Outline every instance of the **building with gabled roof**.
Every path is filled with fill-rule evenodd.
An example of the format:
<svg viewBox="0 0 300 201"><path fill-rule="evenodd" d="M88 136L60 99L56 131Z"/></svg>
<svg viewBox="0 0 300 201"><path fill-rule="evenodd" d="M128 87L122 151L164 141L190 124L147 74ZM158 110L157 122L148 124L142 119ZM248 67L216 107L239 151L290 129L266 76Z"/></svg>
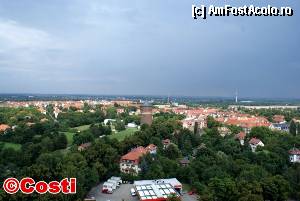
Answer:
<svg viewBox="0 0 300 201"><path fill-rule="evenodd" d="M282 131L289 132L289 124L285 122L281 123L272 123L269 128L273 130L277 130Z"/></svg>
<svg viewBox="0 0 300 201"><path fill-rule="evenodd" d="M282 115L274 115L272 118L273 122L276 123L284 123L285 121L285 117Z"/></svg>
<svg viewBox="0 0 300 201"><path fill-rule="evenodd" d="M12 127L8 126L10 125L4 124L0 124L0 132L6 133L5 132Z"/></svg>
<svg viewBox="0 0 300 201"><path fill-rule="evenodd" d="M291 164L292 163L300 163L300 149L298 149L294 147L293 149L289 150L289 155Z"/></svg>
<svg viewBox="0 0 300 201"><path fill-rule="evenodd" d="M150 144L145 148L142 146L137 147L133 149L129 152L121 157L120 162L120 171L124 173L137 175L140 171L141 170L139 166L140 162L140 158L144 155L148 153L152 154L156 154L157 147L153 144Z"/></svg>
<svg viewBox="0 0 300 201"><path fill-rule="evenodd" d="M259 139L255 137L253 137L249 142L249 144L251 148L252 152L255 152L257 147L260 146L262 146L263 148L264 144L260 139Z"/></svg>

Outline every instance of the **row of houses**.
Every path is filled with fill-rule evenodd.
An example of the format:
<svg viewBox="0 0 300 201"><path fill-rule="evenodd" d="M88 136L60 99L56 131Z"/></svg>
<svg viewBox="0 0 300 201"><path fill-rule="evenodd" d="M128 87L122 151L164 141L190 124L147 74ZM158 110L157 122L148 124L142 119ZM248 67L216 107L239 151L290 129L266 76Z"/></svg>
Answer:
<svg viewBox="0 0 300 201"><path fill-rule="evenodd" d="M225 125L234 125L243 128L244 132L249 133L253 127L257 127L262 126L270 128L272 130L277 130L282 131L289 132L289 123L288 123L284 120L284 116L279 115L275 115L274 118L273 123L269 122L267 118L259 116L253 116L246 114L230 114L230 116L222 116L225 113L221 112L221 118L218 114L220 113L214 113L215 119L217 121ZM198 116L190 116L186 118L181 121L182 123L183 128L186 128L190 130L194 130L196 124L200 130L207 127L207 115L212 113L200 114L200 115L197 113ZM222 128L219 132L224 136L227 132L225 128Z"/></svg>
<svg viewBox="0 0 300 201"><path fill-rule="evenodd" d="M252 152L255 152L257 148L257 147L262 146L260 147L264 147L264 143L259 139L255 137L254 137L250 139L248 143L251 148ZM243 146L245 145L245 141L246 137L247 134L244 132L239 132L239 133L235 135L235 139L239 140L240 144Z"/></svg>
<svg viewBox="0 0 300 201"><path fill-rule="evenodd" d="M291 163L300 163L300 150L294 147L293 149L289 150L289 159ZM263 142L259 139L255 137L254 137L250 139L248 143L251 148L252 152L255 152L258 146L263 147L265 146ZM243 145L245 144L245 139L247 134L245 132L241 132L235 135L235 139L239 140L240 144Z"/></svg>
<svg viewBox="0 0 300 201"><path fill-rule="evenodd" d="M204 129L207 125L207 117L210 116L214 118L217 121L225 125L233 125L238 126L243 128L246 133L249 133L253 127L262 126L268 127L273 130L276 130L288 132L289 130L289 123L285 122L285 117L282 115L274 115L271 123L266 117L260 116L256 116L248 114L242 113L232 110L225 111L215 108L181 108L175 107L170 110L177 114L184 114L186 117L182 122L183 127L188 129L193 130L196 123L197 123L199 129Z"/></svg>

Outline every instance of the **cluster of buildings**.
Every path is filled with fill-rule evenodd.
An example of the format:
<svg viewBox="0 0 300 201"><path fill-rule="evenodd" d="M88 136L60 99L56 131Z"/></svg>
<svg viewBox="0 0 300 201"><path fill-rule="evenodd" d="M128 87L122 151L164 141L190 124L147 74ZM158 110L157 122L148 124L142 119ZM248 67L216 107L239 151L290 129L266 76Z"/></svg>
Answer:
<svg viewBox="0 0 300 201"><path fill-rule="evenodd" d="M216 118L216 121L226 125L232 125L241 127L247 133L249 133L253 127L263 126L268 127L272 126L271 125L267 118L259 116L253 116L246 114L241 114L237 113L237 114L224 117L220 117Z"/></svg>
<svg viewBox="0 0 300 201"><path fill-rule="evenodd" d="M282 131L289 132L289 123L285 121L285 117L282 115L274 115L273 118L273 122L270 126L271 129L274 130L278 130Z"/></svg>
<svg viewBox="0 0 300 201"><path fill-rule="evenodd" d="M298 149L294 147L293 149L289 150L289 159L291 163L300 163L300 149ZM258 146L259 147L263 147L265 146L263 142L259 139L255 137L254 137L250 139L248 143L253 153L254 152L255 152ZM241 132L235 135L235 139L239 140L241 145L244 145L245 143L246 135L248 135L244 132Z"/></svg>
<svg viewBox="0 0 300 201"><path fill-rule="evenodd" d="M250 132L251 128L258 126L264 126L269 127L272 125L268 120L267 118L259 116L254 116L247 114L240 113L235 111L222 111L218 109L212 108L199 108L195 109L175 110L175 112L181 114L185 114L186 118L182 121L183 127L191 130L194 129L195 124L197 123L199 129L202 129L207 127L207 117L209 116L213 117L216 121L224 125L233 125L237 126L242 127L245 132L248 133ZM219 130L219 132L223 135L227 135L225 134L229 132L225 127Z"/></svg>
<svg viewBox="0 0 300 201"><path fill-rule="evenodd" d="M103 110L113 106L121 106L116 109L118 114L124 113L125 109L121 107L134 107L139 108L135 111L131 111L129 115L139 115L141 112L140 108L141 104L141 103L129 100L125 100L121 99L119 100L71 100L49 101L7 101L3 103L3 106L16 108L23 107L28 107L32 106L37 108L42 114L47 114L47 109L46 111L47 106L52 105L53 107L53 111L54 117L57 118L58 114L62 112L63 112L63 110L71 108L75 108L77 112L83 112L84 105L87 104L93 108L97 105L101 105ZM91 112L95 112L94 108L89 110ZM146 122L150 122L149 118L147 118ZM151 119L152 121L152 117L151 115Z"/></svg>
<svg viewBox="0 0 300 201"><path fill-rule="evenodd" d="M273 123L269 122L267 118L264 117L251 115L238 112L234 106L231 110L226 111L216 108L204 108L200 107L196 108L191 108L185 105L173 105L169 104L152 106L148 101L143 103L122 99L115 100L99 100L57 101L11 101L5 102L6 106L13 107L26 107L33 106L38 108L41 113L46 114L46 107L50 104L54 106L54 116L56 119L58 115L63 109L67 109L71 107L76 108L78 112L82 111L85 103L91 106L101 105L104 109L116 105L124 107L128 107L132 106L138 108L136 111L131 111L132 114L141 115L141 124L146 124L151 125L152 121L152 115L161 112L172 112L176 114L182 114L187 117L182 122L183 127L194 131L195 123L200 130L207 127L207 117L212 116L217 121L225 125L234 125L242 127L246 133L250 132L251 128L258 126L265 126L275 130L285 131L289 131L289 124L284 120L284 116L280 115L275 115L273 119ZM117 113L120 114L125 112L124 108L117 108ZM92 108L89 112L95 112ZM253 106L255 109L259 106Z"/></svg>
<svg viewBox="0 0 300 201"><path fill-rule="evenodd" d="M248 143L251 148L252 152L255 152L257 148L257 147L261 146L259 147L264 147L264 143L259 139L255 137L254 137L250 139ZM239 141L242 146L245 144L246 135L248 135L244 132L239 132L239 133L235 135L235 139Z"/></svg>
<svg viewBox="0 0 300 201"><path fill-rule="evenodd" d="M32 106L39 107L43 107L51 104L52 105L59 107L65 108L74 107L79 109L83 107L85 102L89 105L93 105L112 106L117 105L125 107L134 106L139 107L140 103L133 101L129 100L117 99L115 100L61 100L45 101L41 100L33 101L9 101L3 102L4 106L11 107L27 107Z"/></svg>
<svg viewBox="0 0 300 201"><path fill-rule="evenodd" d="M224 125L232 125L241 127L245 133L249 133L253 127L257 127L262 126L267 127L273 130L276 130L288 132L289 130L289 123L285 121L284 115L274 115L272 123L266 117L260 116L256 116L235 111L232 110L226 111L214 108L173 108L173 112L179 114L183 114L187 117L181 121L184 128L188 128L186 129L194 130L196 123L199 129L207 128L207 117L210 116L214 118L218 122ZM222 136L226 135L231 133L226 127L222 127L219 131Z"/></svg>

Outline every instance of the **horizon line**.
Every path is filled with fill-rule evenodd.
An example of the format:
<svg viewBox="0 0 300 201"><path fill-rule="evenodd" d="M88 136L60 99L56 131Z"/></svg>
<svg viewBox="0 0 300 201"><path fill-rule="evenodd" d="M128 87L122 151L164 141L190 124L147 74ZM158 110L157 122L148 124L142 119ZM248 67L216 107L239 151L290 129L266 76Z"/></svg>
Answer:
<svg viewBox="0 0 300 201"><path fill-rule="evenodd" d="M161 95L155 94L157 95L145 94L103 94L75 93L26 93L28 92L22 93L1 93L0 91L0 96L3 95L24 95L28 96L32 95L41 96L87 96L121 96L119 97L126 96L136 96L141 97L139 96L152 97L164 97L169 98L167 97L173 98L171 97L180 98L180 97L187 98L206 98L219 99L217 98L230 99L235 100L235 96L215 96L187 95L170 95L172 94ZM248 96L250 97L239 97L239 100L246 101L244 100L250 99L254 99L277 100L300 100L300 97L258 97L252 96L254 97Z"/></svg>

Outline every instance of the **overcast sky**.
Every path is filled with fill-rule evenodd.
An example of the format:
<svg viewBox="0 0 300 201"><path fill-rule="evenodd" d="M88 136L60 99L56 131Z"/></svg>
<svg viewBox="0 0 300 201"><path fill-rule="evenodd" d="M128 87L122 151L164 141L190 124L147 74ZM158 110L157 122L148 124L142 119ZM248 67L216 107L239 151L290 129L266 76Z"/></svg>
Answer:
<svg viewBox="0 0 300 201"><path fill-rule="evenodd" d="M240 96L249 97L285 98L300 97L300 2L296 0L277 1L273 0L251 1L255 5L291 6L294 10L294 17L210 17L206 20L193 20L191 12L193 4L200 5L199 1L181 0L55 0L48 1L31 0L0 0L0 93L64 93L97 94L187 95L198 96L233 96L237 88ZM209 0L201 2L207 5L225 5L224 1ZM250 1L234 1L226 1L232 5L242 6Z"/></svg>

